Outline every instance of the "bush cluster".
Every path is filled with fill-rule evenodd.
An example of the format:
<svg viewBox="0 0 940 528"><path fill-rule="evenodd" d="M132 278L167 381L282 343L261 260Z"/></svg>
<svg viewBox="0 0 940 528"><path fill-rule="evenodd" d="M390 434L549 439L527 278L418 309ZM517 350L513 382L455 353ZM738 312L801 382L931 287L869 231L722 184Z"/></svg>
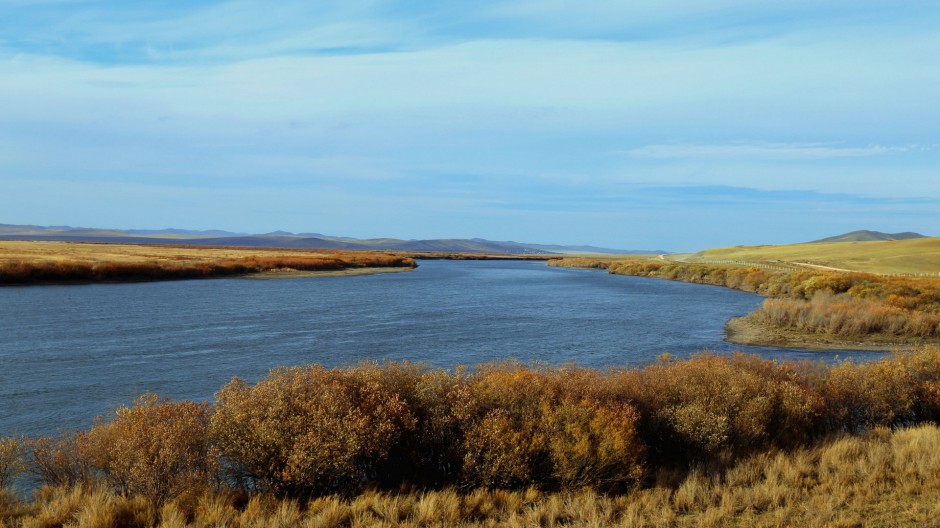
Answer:
<svg viewBox="0 0 940 528"><path fill-rule="evenodd" d="M702 354L683 361L665 357L643 368L596 370L571 366L553 367L498 363L472 369L434 370L408 363L364 364L348 369L328 369L318 366L276 369L254 386L235 379L219 391L213 404L165 401L149 394L83 432L47 438L9 439L0 442L0 483L8 485L27 465L43 483L53 485L95 484L160 503L188 490L227 487L291 497L357 493L366 487L382 489L460 487L560 490L589 487L606 492L633 488L661 469L724 468L744 456L773 449L802 447L829 435L934 421L940 418L940 347L925 347L912 352L899 352L878 362L836 364L777 362L740 354L725 356Z"/></svg>

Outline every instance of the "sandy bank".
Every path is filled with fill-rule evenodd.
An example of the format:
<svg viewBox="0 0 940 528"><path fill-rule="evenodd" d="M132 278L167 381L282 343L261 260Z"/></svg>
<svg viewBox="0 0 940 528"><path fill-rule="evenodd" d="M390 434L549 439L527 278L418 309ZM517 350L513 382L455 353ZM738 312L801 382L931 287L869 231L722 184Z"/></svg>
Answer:
<svg viewBox="0 0 940 528"><path fill-rule="evenodd" d="M924 344L938 344L940 341L916 340L907 340L894 336L882 336L878 335L862 338L852 338L823 334L811 334L782 329L757 323L745 316L730 319L725 325L726 337L725 341L736 344L754 346L769 346L783 348L792 348L808 350L855 350L879 352L885 352L897 350L908 350Z"/></svg>
<svg viewBox="0 0 940 528"><path fill-rule="evenodd" d="M417 268L407 267L364 267L362 268L350 268L341 270L313 271L288 270L284 269L241 275L237 278L266 280L271 279L300 278L323 277L351 276L366 275L385 273L394 273L414 271Z"/></svg>

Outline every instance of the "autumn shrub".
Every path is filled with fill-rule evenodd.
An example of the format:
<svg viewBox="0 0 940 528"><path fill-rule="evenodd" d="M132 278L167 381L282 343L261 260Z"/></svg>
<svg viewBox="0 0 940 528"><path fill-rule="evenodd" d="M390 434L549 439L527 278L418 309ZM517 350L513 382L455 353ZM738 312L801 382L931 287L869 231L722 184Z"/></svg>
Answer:
<svg viewBox="0 0 940 528"><path fill-rule="evenodd" d="M356 367L357 375L371 380L398 397L405 403L413 420L402 422L403 428L396 442L391 445L387 456L377 463L375 475L379 484L388 487L394 487L404 482L419 486L439 486L454 483L459 475L463 458L462 439L460 425L453 411L455 398L464 390L468 377L465 368L458 368L451 372L440 369L431 370L425 365L406 362L387 362L382 364L364 363Z"/></svg>
<svg viewBox="0 0 940 528"><path fill-rule="evenodd" d="M53 486L72 487L78 485L85 485L95 481L95 468L100 462L99 454L89 440L87 432L81 431L62 433L55 437L41 437L29 439L30 461L30 468L42 484Z"/></svg>
<svg viewBox="0 0 940 528"><path fill-rule="evenodd" d="M542 424L542 403L548 396L547 380L535 371L520 365L486 365L456 397L454 412L460 421L463 434L463 478L470 487L518 487L546 480L551 470L548 440Z"/></svg>
<svg viewBox="0 0 940 528"><path fill-rule="evenodd" d="M9 437L4 437L0 439L0 492L10 489L13 485L14 481L26 470L27 443L25 438Z"/></svg>
<svg viewBox="0 0 940 528"><path fill-rule="evenodd" d="M414 417L404 400L377 381L357 371L328 370L318 366L277 369L253 387L235 378L218 392L211 422L212 435L235 477L247 486L294 496L303 496L327 492L354 492L375 476L377 465L386 457L403 430L411 427Z"/></svg>
<svg viewBox="0 0 940 528"><path fill-rule="evenodd" d="M66 487L93 483L130 496L146 497L153 503L186 501L175 496L184 489L195 495L216 485L222 470L235 493L268 492L276 496L305 499L332 493L350 494L369 489L490 488L553 490L589 487L602 492L624 492L644 482L659 481L671 471L681 479L690 471L723 471L745 456L801 448L831 436L875 432L940 418L940 346L895 353L873 362L779 362L746 355L698 354L689 359L664 358L641 368L596 370L568 365L555 367L504 362L448 371L407 363L365 363L343 370L315 366L276 369L254 386L235 379L217 392L215 405L163 401L148 395L87 431L30 441L32 467L44 484ZM17 456L5 454L0 443L0 464ZM683 493L694 495L691 482Z"/></svg>
<svg viewBox="0 0 940 528"><path fill-rule="evenodd" d="M198 489L212 484L219 469L217 456L209 441L208 430L208 405L188 401L176 402L160 400L154 395L144 395L131 406L119 408L111 421L97 423L88 433L88 443L95 452L94 464L106 482L123 493L147 497L156 503L161 503L185 490Z"/></svg>
<svg viewBox="0 0 940 528"><path fill-rule="evenodd" d="M611 263L607 261L602 261L594 259L576 258L556 258L547 261L547 265L555 267L563 267L587 269L608 269Z"/></svg>
<svg viewBox="0 0 940 528"><path fill-rule="evenodd" d="M468 486L517 488L534 485L553 487L590 486L605 488L624 488L636 484L644 474L645 448L636 431L637 412L631 405L604 397L601 376L587 369L567 368L554 370L529 368L516 364L507 363L483 366L455 400L455 413L462 425L464 446L463 479Z"/></svg>
<svg viewBox="0 0 940 528"><path fill-rule="evenodd" d="M880 426L894 426L914 423L917 392L916 380L901 361L884 360L870 363L843 362L826 370L825 377L819 389L824 400L823 414L827 430L831 432L845 431L856 432Z"/></svg>
<svg viewBox="0 0 940 528"><path fill-rule="evenodd" d="M823 295L815 295L810 301L787 299L767 299L752 316L757 321L777 327L812 333L822 333L846 336L864 336L874 334L923 338L940 337L940 314L932 314L900 308L884 303L861 298L854 298L847 295Z"/></svg>
<svg viewBox="0 0 940 528"><path fill-rule="evenodd" d="M897 350L892 355L891 361L897 363L909 374L914 385L915 394L911 422L923 422L927 421L940 422L940 347L932 346L921 346L908 350Z"/></svg>
<svg viewBox="0 0 940 528"><path fill-rule="evenodd" d="M813 391L803 384L796 371L755 357L700 354L682 362L666 358L639 371L625 371L618 381L627 398L636 405L642 417L641 428L643 438L654 452L659 463L674 461L713 461L771 446L796 445L812 436L820 403Z"/></svg>
<svg viewBox="0 0 940 528"><path fill-rule="evenodd" d="M552 466L551 481L564 490L591 487L606 490L623 491L639 483L644 476L646 459L646 448L639 437L637 429L638 413L634 407L622 402L602 402L594 400L564 401L546 409L545 423L548 429L549 451Z"/></svg>

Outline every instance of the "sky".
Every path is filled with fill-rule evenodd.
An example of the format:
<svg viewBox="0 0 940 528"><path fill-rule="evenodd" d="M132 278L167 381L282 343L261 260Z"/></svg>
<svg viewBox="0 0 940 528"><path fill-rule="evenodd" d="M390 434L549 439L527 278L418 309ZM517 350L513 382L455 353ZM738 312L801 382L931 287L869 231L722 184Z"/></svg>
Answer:
<svg viewBox="0 0 940 528"><path fill-rule="evenodd" d="M170 227L261 233L279 230L359 237L468 238L684 251L723 246L802 242L857 229L940 233L940 2L854 0L763 2L728 0L601 2L557 0L445 1L252 1L0 0L0 223L155 229Z"/></svg>

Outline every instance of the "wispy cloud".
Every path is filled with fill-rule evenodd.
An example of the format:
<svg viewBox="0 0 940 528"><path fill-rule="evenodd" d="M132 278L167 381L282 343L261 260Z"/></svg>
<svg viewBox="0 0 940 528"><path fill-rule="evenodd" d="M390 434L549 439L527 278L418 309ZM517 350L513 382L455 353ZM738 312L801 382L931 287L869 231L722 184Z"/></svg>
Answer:
<svg viewBox="0 0 940 528"><path fill-rule="evenodd" d="M912 208L905 198L940 198L936 125L940 120L940 64L932 50L940 49L940 3L918 0L899 5L889 0L797 0L773 4L736 0L583 3L572 0L482 0L476 4L358 0L342 2L211 0L146 3L117 0L0 0L0 211L11 222L108 225L125 216L148 218L146 228L185 220L188 227L306 231L403 236L462 235L546 241L546 232L574 241L591 232L600 246L647 232L652 242L671 235L694 240L716 232L714 244L743 242L733 230L753 229L756 239L775 229L793 229L789 219L799 203L809 230L847 215L856 219L876 209L856 197L830 198L847 189L900 202L880 205L885 217L915 210L926 232L939 221L930 207ZM819 193L795 196L739 193L734 188ZM391 195L405 214L376 214ZM264 185L264 210L247 219L241 211L257 209L258 185ZM739 221L751 203L765 223ZM666 192L642 191L641 186L675 186ZM212 201L215 190L224 190L225 202ZM293 204L294 216L285 216L282 203ZM93 218L110 210L108 221Z"/></svg>
<svg viewBox="0 0 940 528"><path fill-rule="evenodd" d="M851 158L877 156L907 152L918 149L918 145L891 146L875 145L860 147L845 147L814 143L733 143L729 144L677 144L651 145L627 150L626 154L633 157L662 159L683 158L717 159L726 160L814 160L832 158Z"/></svg>

